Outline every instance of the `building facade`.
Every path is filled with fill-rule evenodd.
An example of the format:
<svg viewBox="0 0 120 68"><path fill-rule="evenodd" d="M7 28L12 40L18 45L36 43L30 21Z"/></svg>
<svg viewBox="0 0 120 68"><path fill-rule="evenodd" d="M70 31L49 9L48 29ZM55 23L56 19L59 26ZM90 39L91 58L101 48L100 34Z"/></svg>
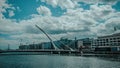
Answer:
<svg viewBox="0 0 120 68"><path fill-rule="evenodd" d="M117 51L120 51L120 33L118 33L114 34L105 36L98 37L97 39L92 40L91 45L92 49L94 50L98 49L102 50ZM102 49L100 49L100 48L101 48Z"/></svg>
<svg viewBox="0 0 120 68"><path fill-rule="evenodd" d="M25 45L21 45L20 44L19 49L42 49L42 44L40 43L38 44L33 44Z"/></svg>
<svg viewBox="0 0 120 68"><path fill-rule="evenodd" d="M53 49L51 42L43 42L36 44L22 45L19 46L19 49ZM69 43L72 43L70 42L75 43L73 42L71 41L73 40L70 40L66 38L61 38L60 40L54 41L52 42L60 49L69 49L65 46L67 46L71 47L70 46L72 47L71 48L74 46L72 46L71 45L73 45Z"/></svg>
<svg viewBox="0 0 120 68"><path fill-rule="evenodd" d="M91 48L91 39L89 38L85 38L77 40L78 49L81 45L82 46L85 48Z"/></svg>

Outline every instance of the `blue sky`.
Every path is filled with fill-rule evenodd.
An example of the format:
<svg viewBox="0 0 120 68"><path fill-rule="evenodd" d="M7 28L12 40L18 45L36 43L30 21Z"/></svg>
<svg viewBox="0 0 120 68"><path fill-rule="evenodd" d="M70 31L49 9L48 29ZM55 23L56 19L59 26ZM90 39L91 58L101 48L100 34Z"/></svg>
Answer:
<svg viewBox="0 0 120 68"><path fill-rule="evenodd" d="M20 20L24 19L28 19L29 18L31 14L38 14L36 10L36 8L40 6L44 6L48 7L51 11L52 12L52 16L57 16L55 17L61 16L65 11L66 13L66 9L61 9L59 6L53 7L50 5L44 2L33 0L28 0L30 1L26 0L16 0L18 1L14 0L8 0L7 3L9 4L13 4L11 5L17 9L18 6L19 8L19 9L15 11L14 10L15 14L12 18L11 16L12 19L16 19L19 20L20 18ZM78 2L79 7L85 9L85 10L89 10L90 9L90 5L91 5L93 4L89 4L82 2ZM120 6L119 8L120 4L120 2L119 0L116 4L112 5L112 8L118 11L120 11ZM5 13L4 14L6 18L10 18L9 16L8 17L8 13L9 12ZM6 9L7 11L12 9ZM106 5L104 4L98 4L101 5Z"/></svg>
<svg viewBox="0 0 120 68"><path fill-rule="evenodd" d="M18 48L20 41L20 39L23 39L22 43L25 44L26 44L27 41L30 45L32 42L41 43L39 42L49 41L45 35L41 32L34 26L36 24L40 26L42 28L51 36L53 40L55 40L54 37L58 39L58 40L62 37L66 37L70 39L74 39L74 37L77 37L78 39L83 38L88 38L86 37L94 38L94 37L106 35L111 34L118 32L120 32L120 20L119 22L120 16L120 0L76 0L1 0L0 3L0 48L3 49L7 48L8 43L9 44L14 48ZM118 28L117 29L117 31L114 31L114 27Z"/></svg>
<svg viewBox="0 0 120 68"><path fill-rule="evenodd" d="M32 0L27 1L29 0L7 0L7 3L12 5L13 7L17 9L17 10L14 11L15 15L11 17L9 17L9 12L7 11L12 10L10 8L6 9L7 12L3 13L4 14L6 18L14 19L18 20L27 19L31 18L31 14L38 14L38 11L37 13L36 8L38 8L40 6L45 6L51 10L52 16L58 17L63 15L63 13L67 11L67 9L63 9L59 6L54 7L44 2L41 2L41 0L40 1ZM85 10L89 10L90 9L90 5L94 5L92 4L88 4L84 2L80 1L82 2L78 2L79 7L84 9ZM120 4L120 1L118 1L118 2L112 5L111 5L113 9L117 10L115 11L120 11L120 6L119 8ZM106 5L104 4L98 4L101 5Z"/></svg>
<svg viewBox="0 0 120 68"><path fill-rule="evenodd" d="M31 16L30 18L31 14L38 14L38 11L37 13L36 8L38 8L40 6L44 6L48 7L51 11L52 12L52 16L54 16L58 17L62 15L66 10L67 9L61 9L59 6L53 7L52 6L40 1L32 0L27 1L29 0L16 0L18 1L14 0L8 0L8 2L7 0L8 4L12 4L14 8L15 6L15 8L19 7L20 9L16 11L15 12L14 10L15 14L13 17L9 17L12 19L22 20L23 19L27 19L31 18ZM4 13L6 18L9 18L8 14L9 13ZM11 9L7 9L7 11L9 10Z"/></svg>

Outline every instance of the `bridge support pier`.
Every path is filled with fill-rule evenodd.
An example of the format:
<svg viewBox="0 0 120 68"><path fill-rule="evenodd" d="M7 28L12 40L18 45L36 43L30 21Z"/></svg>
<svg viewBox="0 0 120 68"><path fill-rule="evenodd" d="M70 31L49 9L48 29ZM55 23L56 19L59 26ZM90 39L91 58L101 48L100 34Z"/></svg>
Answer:
<svg viewBox="0 0 120 68"><path fill-rule="evenodd" d="M53 54L52 50L51 53L52 54Z"/></svg>
<svg viewBox="0 0 120 68"><path fill-rule="evenodd" d="M60 51L57 53L60 54Z"/></svg>
<svg viewBox="0 0 120 68"><path fill-rule="evenodd" d="M70 50L69 53L70 54L71 54Z"/></svg>

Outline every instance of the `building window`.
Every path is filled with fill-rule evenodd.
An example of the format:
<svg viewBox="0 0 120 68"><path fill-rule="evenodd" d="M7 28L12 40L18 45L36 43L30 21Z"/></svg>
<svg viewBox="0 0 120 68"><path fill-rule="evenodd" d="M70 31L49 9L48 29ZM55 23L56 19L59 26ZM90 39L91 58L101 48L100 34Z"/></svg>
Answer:
<svg viewBox="0 0 120 68"><path fill-rule="evenodd" d="M109 39L112 40L112 38Z"/></svg>
<svg viewBox="0 0 120 68"><path fill-rule="evenodd" d="M108 39L106 39L106 42L108 42Z"/></svg>

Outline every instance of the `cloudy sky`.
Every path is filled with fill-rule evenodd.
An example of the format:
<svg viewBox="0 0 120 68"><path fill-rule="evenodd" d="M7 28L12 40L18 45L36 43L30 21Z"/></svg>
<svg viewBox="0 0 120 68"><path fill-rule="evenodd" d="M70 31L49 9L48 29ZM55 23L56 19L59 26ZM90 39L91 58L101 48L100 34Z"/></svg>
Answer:
<svg viewBox="0 0 120 68"><path fill-rule="evenodd" d="M120 0L0 0L0 49L6 49L8 44L10 44L11 48L18 48L20 42L24 44L29 44L34 42L35 43L39 43L45 41L49 41L45 35L35 27L35 24L39 25L42 29L43 29L51 36L53 40L59 39L62 37L66 37L70 39L74 39L74 37L77 37L78 39L83 38L89 37L91 38L104 35L112 34L116 32L120 32ZM118 28L117 29L117 31L114 31L114 27Z"/></svg>

